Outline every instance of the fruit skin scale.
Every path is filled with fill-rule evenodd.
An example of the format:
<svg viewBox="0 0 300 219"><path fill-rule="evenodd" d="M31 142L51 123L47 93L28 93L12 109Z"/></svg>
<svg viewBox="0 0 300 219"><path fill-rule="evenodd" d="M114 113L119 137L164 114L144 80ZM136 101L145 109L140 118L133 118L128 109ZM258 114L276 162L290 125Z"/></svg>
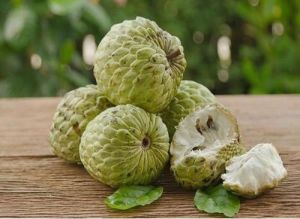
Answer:
<svg viewBox="0 0 300 219"><path fill-rule="evenodd" d="M78 88L67 93L65 95L61 101L58 105L52 121L49 137L50 144L52 148L53 153L62 158L70 162L76 163L80 163L79 151L79 147L81 136L87 125L93 118L101 112L109 107L114 106L103 95L103 93L100 87L95 85L87 85L87 86Z"/></svg>
<svg viewBox="0 0 300 219"><path fill-rule="evenodd" d="M95 56L94 67L94 74L98 84L103 88L106 96L114 105L127 104L132 104L142 108L151 113L156 113L164 109L170 102L175 95L183 75L186 65L183 49L178 38L161 29L156 23L144 18L138 17L134 20L127 20L119 24L114 25L102 40L99 45Z"/></svg>
<svg viewBox="0 0 300 219"><path fill-rule="evenodd" d="M122 185L146 185L152 182L159 176L169 159L169 138L167 129L159 116L149 113L142 109L132 105L128 104L126 105L120 105L106 110L100 114L92 121L88 125L82 137L80 148L80 156L84 166L91 176L103 183L112 187L118 187Z"/></svg>

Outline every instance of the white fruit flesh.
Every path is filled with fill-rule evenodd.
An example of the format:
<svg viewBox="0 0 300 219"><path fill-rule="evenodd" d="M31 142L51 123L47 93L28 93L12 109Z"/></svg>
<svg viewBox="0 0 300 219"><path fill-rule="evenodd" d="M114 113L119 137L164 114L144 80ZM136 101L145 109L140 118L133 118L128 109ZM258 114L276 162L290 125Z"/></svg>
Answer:
<svg viewBox="0 0 300 219"><path fill-rule="evenodd" d="M277 186L281 180L282 180L287 176L287 172L283 165L283 163L276 149L272 144L265 143L263 144L258 144L245 154L234 158L230 161L228 166L226 168L226 173L222 175L223 183L224 187L242 196L249 197L254 197L260 194L265 191L273 188Z"/></svg>
<svg viewBox="0 0 300 219"><path fill-rule="evenodd" d="M196 111L187 116L179 126L174 137L173 143L170 151L172 155L174 160L174 164L180 161L183 157L189 153L198 156L208 157L212 155L215 155L218 150L234 141L234 140L238 139L239 134L237 125L235 119L227 113L219 113L223 110L215 105L210 105L202 110Z"/></svg>

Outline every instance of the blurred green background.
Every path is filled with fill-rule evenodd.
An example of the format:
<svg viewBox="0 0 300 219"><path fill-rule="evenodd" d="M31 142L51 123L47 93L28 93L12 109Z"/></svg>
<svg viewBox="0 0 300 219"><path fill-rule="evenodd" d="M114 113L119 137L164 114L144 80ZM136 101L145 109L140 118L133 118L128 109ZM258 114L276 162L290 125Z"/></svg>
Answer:
<svg viewBox="0 0 300 219"><path fill-rule="evenodd" d="M67 91L89 83L94 83L92 62L95 48L112 24L120 22L125 19L132 19L139 15L154 20L164 29L180 38L184 47L188 65L185 75L185 79L192 79L203 84L217 94L260 93L300 93L300 0L244 0L240 1L230 0L208 1L196 0L78 0L2 0L0 6L0 97L36 96L52 96L61 95Z"/></svg>

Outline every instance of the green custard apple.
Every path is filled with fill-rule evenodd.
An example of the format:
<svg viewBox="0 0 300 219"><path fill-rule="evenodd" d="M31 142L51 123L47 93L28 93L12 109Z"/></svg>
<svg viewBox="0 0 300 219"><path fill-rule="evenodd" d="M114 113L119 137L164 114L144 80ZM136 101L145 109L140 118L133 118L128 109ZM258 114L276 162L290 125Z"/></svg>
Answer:
<svg viewBox="0 0 300 219"><path fill-rule="evenodd" d="M175 95L182 79L186 64L183 48L179 39L163 30L154 22L138 16L135 20L127 20L121 23L114 25L102 40L97 49L94 62L94 74L98 84L103 88L106 96L114 105L127 104L131 104L142 108L151 113L156 113L164 109L170 102Z"/></svg>
<svg viewBox="0 0 300 219"><path fill-rule="evenodd" d="M56 111L54 115L49 138L53 153L62 158L66 160L71 162L80 163L79 148L82 133L85 129L87 124L96 116L101 112L109 107L113 106L112 105L103 94L102 90L98 86L94 85L87 85L87 86L76 89L69 92L65 95L57 107Z"/></svg>
<svg viewBox="0 0 300 219"><path fill-rule="evenodd" d="M208 104L212 103L216 103L217 101L214 95L210 92L208 88L196 82L188 80L182 80L177 93L165 110L163 110L160 114L164 122L167 126L169 133L171 139L173 135L177 126L182 119L186 117L189 113L193 112L196 108L203 107Z"/></svg>
<svg viewBox="0 0 300 219"><path fill-rule="evenodd" d="M179 124L174 136L170 147L171 161L171 169L174 174L176 181L185 188L190 189L195 189L210 185L220 178L220 176L225 170L225 166L228 160L237 155L244 153L245 149L240 142L240 136L237 121L231 112L217 104L211 104L201 108L197 109L182 120Z"/></svg>
<svg viewBox="0 0 300 219"><path fill-rule="evenodd" d="M226 173L222 175L223 183L224 188L225 188L240 196L243 196L249 198L253 198L279 185L280 182L287 176L287 172L279 155L276 149L272 144L267 143L263 143L257 145L250 150L246 153L240 156L235 157L231 159L226 167Z"/></svg>
<svg viewBox="0 0 300 219"><path fill-rule="evenodd" d="M167 128L159 116L149 113L142 109L132 105L128 104L126 105L120 105L107 109L100 114L92 121L88 125L82 137L80 148L80 157L84 166L91 176L103 183L112 187L118 187L122 185L146 185L152 182L159 176L169 159L169 138Z"/></svg>

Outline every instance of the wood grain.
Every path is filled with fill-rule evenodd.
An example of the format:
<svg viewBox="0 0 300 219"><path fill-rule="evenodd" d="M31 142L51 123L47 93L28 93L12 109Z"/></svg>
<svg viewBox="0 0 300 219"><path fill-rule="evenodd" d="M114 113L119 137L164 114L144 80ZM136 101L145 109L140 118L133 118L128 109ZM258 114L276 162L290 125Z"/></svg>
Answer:
<svg viewBox="0 0 300 219"><path fill-rule="evenodd" d="M194 192L184 190L177 186L167 169L157 183L163 185L165 190L163 197L151 205L134 209L127 212L121 212L107 209L103 203L104 198L113 192L110 188L95 181L87 174L82 166L69 164L52 155L48 142L48 133L53 113L60 98L31 98L27 99L0 99L0 217L12 217L16 216L31 217L61 217L65 216L74 217L193 217L209 216L197 211L193 205ZM300 96L294 95L283 95L281 96L219 96L219 100L236 114L239 122L244 143L250 147L259 142L272 142L277 147L288 170L289 176L278 188L256 199L242 201L239 217L300 217Z"/></svg>

